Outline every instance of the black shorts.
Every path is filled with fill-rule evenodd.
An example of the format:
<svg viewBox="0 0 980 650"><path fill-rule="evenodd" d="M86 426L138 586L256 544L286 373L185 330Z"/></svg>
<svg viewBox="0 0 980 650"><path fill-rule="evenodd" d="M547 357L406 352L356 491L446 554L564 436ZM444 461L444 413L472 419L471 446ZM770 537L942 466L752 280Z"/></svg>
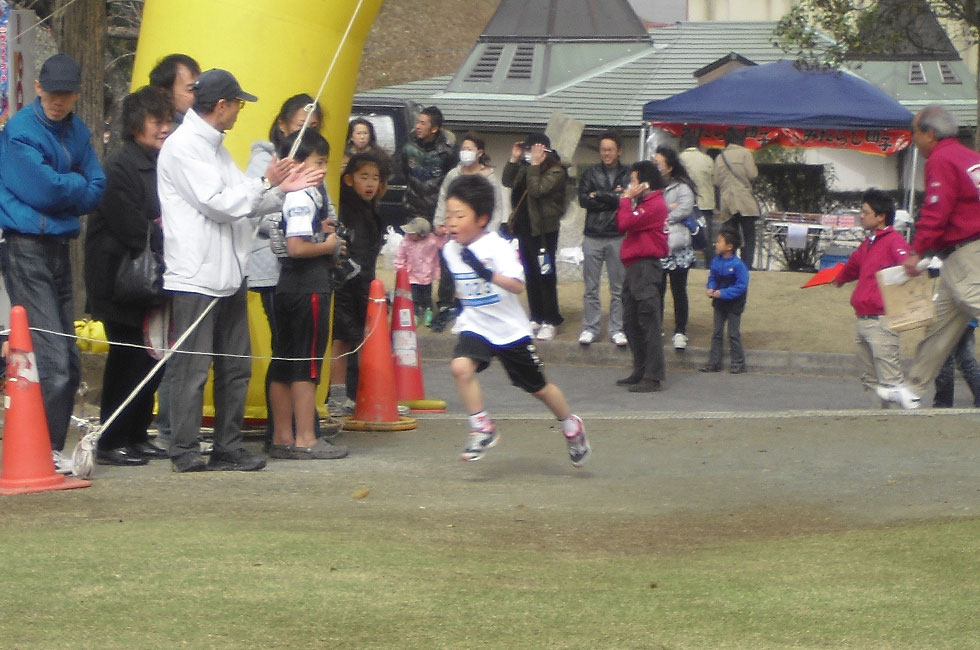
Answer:
<svg viewBox="0 0 980 650"><path fill-rule="evenodd" d="M326 350L329 332L330 293L303 294L277 293L275 297L275 314L278 327L278 335L272 356L296 359L313 359L301 361L272 360L267 373L270 381L289 383L301 381L319 384L323 357Z"/></svg>
<svg viewBox="0 0 980 650"><path fill-rule="evenodd" d="M465 357L474 360L477 364L477 372L481 372L488 367L494 357L498 358L508 375L513 385L529 393L536 393L546 387L547 381L543 373L543 365L531 338L524 338L506 346L498 346L491 343L481 336L470 332L461 332L453 353L454 358Z"/></svg>

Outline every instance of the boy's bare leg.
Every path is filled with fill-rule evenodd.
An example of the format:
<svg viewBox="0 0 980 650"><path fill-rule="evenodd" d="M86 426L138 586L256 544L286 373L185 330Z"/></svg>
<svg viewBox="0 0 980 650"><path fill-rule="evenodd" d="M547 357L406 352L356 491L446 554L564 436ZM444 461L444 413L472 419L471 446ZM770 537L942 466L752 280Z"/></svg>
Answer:
<svg viewBox="0 0 980 650"><path fill-rule="evenodd" d="M350 351L351 347L350 343L346 341L334 340L331 349L330 378L342 383L346 376L347 362L347 358L346 354ZM334 396L342 401L347 396Z"/></svg>
<svg viewBox="0 0 980 650"><path fill-rule="evenodd" d="M294 444L293 435L293 409L290 388L289 384L274 381L269 384L269 400L272 412L274 430L273 435L273 445L290 445Z"/></svg>
<svg viewBox="0 0 980 650"><path fill-rule="evenodd" d="M482 387L476 377L476 363L471 359L464 357L457 357L450 362L450 368L454 378L458 394L468 414L472 415L483 411Z"/></svg>
<svg viewBox="0 0 980 650"><path fill-rule="evenodd" d="M316 442L314 424L316 392L316 387L314 383L309 381L298 381L290 383L290 390L296 429L296 446L305 447L313 446Z"/></svg>
<svg viewBox="0 0 980 650"><path fill-rule="evenodd" d="M567 419L571 414L570 408L562 391L554 383L547 383L545 387L533 394L537 398L545 404L558 420L562 421Z"/></svg>

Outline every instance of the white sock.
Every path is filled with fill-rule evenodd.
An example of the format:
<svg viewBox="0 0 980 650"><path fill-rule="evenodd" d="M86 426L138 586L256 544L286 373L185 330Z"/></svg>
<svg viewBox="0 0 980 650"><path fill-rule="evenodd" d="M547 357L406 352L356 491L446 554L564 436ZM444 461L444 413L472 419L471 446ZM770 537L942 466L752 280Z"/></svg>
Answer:
<svg viewBox="0 0 980 650"><path fill-rule="evenodd" d="M563 433L566 437L573 436L579 432L579 419L570 414L568 418L559 421L561 424Z"/></svg>
<svg viewBox="0 0 980 650"><path fill-rule="evenodd" d="M488 412L484 409L479 412L468 416L469 423L471 430L482 430L486 424L490 419Z"/></svg>

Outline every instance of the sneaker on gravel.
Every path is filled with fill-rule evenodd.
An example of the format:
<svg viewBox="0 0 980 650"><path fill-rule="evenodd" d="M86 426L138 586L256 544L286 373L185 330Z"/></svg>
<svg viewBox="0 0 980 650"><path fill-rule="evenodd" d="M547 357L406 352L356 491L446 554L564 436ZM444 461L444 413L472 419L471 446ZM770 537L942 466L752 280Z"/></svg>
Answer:
<svg viewBox="0 0 980 650"><path fill-rule="evenodd" d="M349 398L345 398L344 400L329 399L327 404L328 410L331 416L342 417L353 415L356 405L354 401Z"/></svg>
<svg viewBox="0 0 980 650"><path fill-rule="evenodd" d="M687 336L682 333L678 332L673 335L672 342L673 346L675 350L685 350L687 346L689 340Z"/></svg>
<svg viewBox="0 0 980 650"><path fill-rule="evenodd" d="M628 340L625 334L621 332L616 332L611 335L611 341L618 347L624 347L628 345Z"/></svg>
<svg viewBox="0 0 980 650"><path fill-rule="evenodd" d="M568 452L573 466L580 467L587 461L591 453L591 449L586 437L584 425L581 419L575 415L570 416L577 424L577 431L570 436L565 433L565 437L568 447Z"/></svg>
<svg viewBox="0 0 980 650"><path fill-rule="evenodd" d="M540 327L536 335L536 339L540 341L550 341L554 340L556 334L556 330L555 326L548 323L543 323Z"/></svg>
<svg viewBox="0 0 980 650"><path fill-rule="evenodd" d="M233 451L225 452L213 451L207 464L208 471L255 471L263 469L266 465L265 459L255 455L242 447Z"/></svg>
<svg viewBox="0 0 980 650"><path fill-rule="evenodd" d="M592 344L596 340L596 336L592 331L586 330L581 332L580 336L578 338L578 342L580 345L587 346Z"/></svg>
<svg viewBox="0 0 980 650"><path fill-rule="evenodd" d="M52 458L55 468L56 473L68 475L74 471L74 464L72 458L64 455L61 451L53 450L52 453Z"/></svg>
<svg viewBox="0 0 980 650"><path fill-rule="evenodd" d="M190 452L171 458L173 471L178 473L206 471L207 465L203 458L198 454Z"/></svg>
<svg viewBox="0 0 980 650"><path fill-rule="evenodd" d="M471 430L468 441L461 454L461 460L466 461L475 461L480 460L488 449L496 445L499 439L499 436L495 428L495 424L491 421L486 424L482 430Z"/></svg>
<svg viewBox="0 0 980 650"><path fill-rule="evenodd" d="M898 404L904 409L908 410L917 409L920 405L920 397L904 386L886 387L888 386L877 386L875 390L878 396L883 400Z"/></svg>

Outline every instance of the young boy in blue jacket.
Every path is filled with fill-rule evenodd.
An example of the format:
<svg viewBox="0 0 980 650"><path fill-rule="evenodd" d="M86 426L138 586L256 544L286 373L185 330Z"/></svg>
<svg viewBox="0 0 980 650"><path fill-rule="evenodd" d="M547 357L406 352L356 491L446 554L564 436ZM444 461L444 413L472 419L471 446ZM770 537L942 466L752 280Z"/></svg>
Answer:
<svg viewBox="0 0 980 650"><path fill-rule="evenodd" d="M700 369L701 372L720 372L722 361L724 328L727 322L731 362L729 371L733 374L745 373L745 360L740 331L740 320L746 302L749 277L747 266L734 254L741 242L738 232L732 229L723 228L716 238L714 245L716 257L712 259L707 284L707 296L712 299L714 317L712 338L708 364Z"/></svg>

